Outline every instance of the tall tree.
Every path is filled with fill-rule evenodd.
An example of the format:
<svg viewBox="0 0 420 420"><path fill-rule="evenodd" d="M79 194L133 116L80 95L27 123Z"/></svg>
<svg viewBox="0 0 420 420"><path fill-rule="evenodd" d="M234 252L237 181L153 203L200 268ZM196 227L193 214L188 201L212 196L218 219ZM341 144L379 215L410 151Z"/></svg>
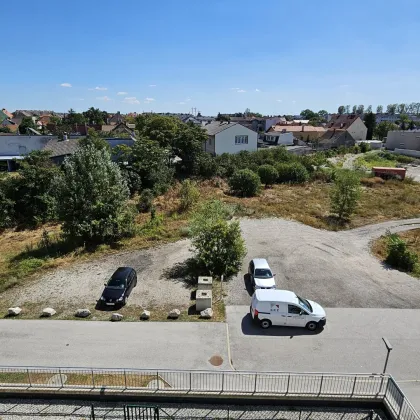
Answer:
<svg viewBox="0 0 420 420"><path fill-rule="evenodd" d="M407 108L406 104L402 103L397 105L397 113L400 114L404 114L406 112L406 108Z"/></svg>
<svg viewBox="0 0 420 420"><path fill-rule="evenodd" d="M357 113L358 115L362 115L364 112L364 105L358 105L357 109Z"/></svg>
<svg viewBox="0 0 420 420"><path fill-rule="evenodd" d="M316 117L318 115L315 112L309 109L304 109L306 110L302 110L300 114L303 118L303 119L307 119L309 120Z"/></svg>
<svg viewBox="0 0 420 420"><path fill-rule="evenodd" d="M71 108L68 112L63 119L63 122L68 124L72 126L84 124L86 120L85 116L81 113L77 113Z"/></svg>
<svg viewBox="0 0 420 420"><path fill-rule="evenodd" d="M136 128L142 138L143 137L158 142L161 147L169 147L173 145L173 142L179 131L182 123L178 118L154 114L142 114L136 117Z"/></svg>
<svg viewBox="0 0 420 420"><path fill-rule="evenodd" d="M391 115L395 115L395 112L396 114L398 104L391 104L387 105L387 113Z"/></svg>
<svg viewBox="0 0 420 420"><path fill-rule="evenodd" d="M376 111L376 113L383 113L383 107L382 105L378 105Z"/></svg>
<svg viewBox="0 0 420 420"><path fill-rule="evenodd" d="M95 125L93 124L101 125L105 124L106 119L107 115L106 111L102 111L97 108L92 107L87 110L87 111L83 112L83 115L87 121L90 125Z"/></svg>
<svg viewBox="0 0 420 420"><path fill-rule="evenodd" d="M408 128L408 130L414 130L415 128L415 124L413 120L412 119L409 123Z"/></svg>
<svg viewBox="0 0 420 420"><path fill-rule="evenodd" d="M366 110L366 113L371 113L372 111L372 105L369 105Z"/></svg>
<svg viewBox="0 0 420 420"><path fill-rule="evenodd" d="M337 215L341 219L348 219L355 211L361 194L360 179L358 175L354 171L346 170L341 170L336 173L334 185L330 192L331 208L331 212Z"/></svg>
<svg viewBox="0 0 420 420"><path fill-rule="evenodd" d="M346 114L350 114L350 105L346 105L345 108L345 112Z"/></svg>
<svg viewBox="0 0 420 420"><path fill-rule="evenodd" d="M355 114L357 113L357 107L355 104L352 109L352 113Z"/></svg>
<svg viewBox="0 0 420 420"><path fill-rule="evenodd" d="M327 116L328 116L328 112L325 110L319 110L321 111L317 111L319 112L317 113L320 118L320 119L325 120L326 120Z"/></svg>
<svg viewBox="0 0 420 420"><path fill-rule="evenodd" d="M389 131L393 131L400 130L399 126L391 122L387 121L383 121L377 125L374 131L375 136L382 140L387 136L388 132Z"/></svg>
<svg viewBox="0 0 420 420"><path fill-rule="evenodd" d="M28 129L29 128L36 129L37 127L35 123L32 118L33 117L28 117L26 116L22 118L22 122L19 125L19 133L22 134L26 134Z"/></svg>
<svg viewBox="0 0 420 420"><path fill-rule="evenodd" d="M376 115L371 112L364 114L364 122L368 130L367 131L367 135L366 139L368 140L372 140L374 131L376 126Z"/></svg>
<svg viewBox="0 0 420 420"><path fill-rule="evenodd" d="M112 162L109 152L104 149L98 149L92 146L86 146L78 149L64 164L62 175L57 178L58 206L60 218L63 222L62 229L64 234L76 244L84 243L95 244L114 241L133 233L134 224L132 212L128 210L127 203L129 192L127 185L122 176L117 164Z"/></svg>
<svg viewBox="0 0 420 420"><path fill-rule="evenodd" d="M344 114L346 109L344 105L340 105L338 108L338 114L340 115Z"/></svg>

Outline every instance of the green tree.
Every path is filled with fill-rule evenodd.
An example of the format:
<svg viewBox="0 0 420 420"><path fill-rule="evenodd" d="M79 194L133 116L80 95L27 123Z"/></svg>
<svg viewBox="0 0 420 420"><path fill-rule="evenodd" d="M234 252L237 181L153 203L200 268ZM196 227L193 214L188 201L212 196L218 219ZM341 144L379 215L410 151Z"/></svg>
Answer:
<svg viewBox="0 0 420 420"><path fill-rule="evenodd" d="M358 115L362 115L364 112L364 105L358 105L357 110L358 111L356 111Z"/></svg>
<svg viewBox="0 0 420 420"><path fill-rule="evenodd" d="M108 153L111 149L109 143L96 131L92 128L88 128L88 135L85 137L81 138L78 142L81 147L92 146L98 149L104 149L108 151Z"/></svg>
<svg viewBox="0 0 420 420"><path fill-rule="evenodd" d="M338 108L338 114L341 115L345 113L345 107L344 105L340 105Z"/></svg>
<svg viewBox="0 0 420 420"><path fill-rule="evenodd" d="M350 114L350 105L346 105L345 109L345 113L348 114Z"/></svg>
<svg viewBox="0 0 420 420"><path fill-rule="evenodd" d="M366 113L372 113L372 105L369 105L366 110Z"/></svg>
<svg viewBox="0 0 420 420"><path fill-rule="evenodd" d="M412 119L409 123L408 128L408 130L414 130L415 128L415 124L413 120Z"/></svg>
<svg viewBox="0 0 420 420"><path fill-rule="evenodd" d="M398 104L391 104L387 105L387 113L391 115L395 115L395 114L397 110Z"/></svg>
<svg viewBox="0 0 420 420"><path fill-rule="evenodd" d="M326 120L327 116L328 116L328 112L325 110L321 110L319 111L318 112L318 116L321 118L319 119Z"/></svg>
<svg viewBox="0 0 420 420"><path fill-rule="evenodd" d="M26 117L23 117L22 121L19 126L19 133L22 134L26 134L29 127L35 130L36 130L37 127L35 123L32 118L33 117L29 117L25 116Z"/></svg>
<svg viewBox="0 0 420 420"><path fill-rule="evenodd" d="M79 149L64 163L62 175L57 178L58 207L60 218L63 223L62 228L64 235L76 244L86 243L91 244L96 244L115 241L134 233L134 223L133 214L127 206L127 200L129 196L129 190L116 163L112 162L109 152L104 149L98 149L90 145Z"/></svg>
<svg viewBox="0 0 420 420"><path fill-rule="evenodd" d="M392 234L388 233L388 240L387 249L388 253L385 262L395 268L403 271L412 272L415 268L418 262L418 257L416 253L412 252L408 248L408 244L397 234Z"/></svg>
<svg viewBox="0 0 420 420"><path fill-rule="evenodd" d="M304 109L306 110L302 110L300 114L303 118L304 119L309 119L309 120L314 118L317 117L317 114L313 111L309 109Z"/></svg>
<svg viewBox="0 0 420 420"><path fill-rule="evenodd" d="M291 162L287 163L277 163L276 167L278 174L278 183L294 183L299 184L307 182L309 179L309 174L307 169L302 163L298 162Z"/></svg>
<svg viewBox="0 0 420 420"><path fill-rule="evenodd" d="M76 125L80 125L85 124L86 120L85 116L81 113L77 113L71 108L68 112L63 119L66 123L73 126Z"/></svg>
<svg viewBox="0 0 420 420"><path fill-rule="evenodd" d="M354 105L352 109L352 113L355 114L357 113L357 105Z"/></svg>
<svg viewBox="0 0 420 420"><path fill-rule="evenodd" d="M191 221L190 228L193 248L197 261L207 270L210 275L217 276L225 275L229 276L237 273L242 265L242 261L246 254L245 243L241 235L240 225L238 221L229 222L225 219L228 217L229 211L220 201L212 201L204 204L195 214Z"/></svg>
<svg viewBox="0 0 420 420"><path fill-rule="evenodd" d="M141 193L137 204L137 208L139 212L144 213L148 212L152 209L153 205L154 196L153 192L149 189L144 189Z"/></svg>
<svg viewBox="0 0 420 420"><path fill-rule="evenodd" d="M0 231L6 228L11 227L15 225L15 207L16 203L10 198L10 188L14 188L11 184L11 178L9 178L4 180L0 179Z"/></svg>
<svg viewBox="0 0 420 420"><path fill-rule="evenodd" d="M266 187L272 186L276 182L278 177L278 173L275 167L271 165L267 164L263 165L258 168L258 174L260 178L262 183L266 185Z"/></svg>
<svg viewBox="0 0 420 420"><path fill-rule="evenodd" d="M377 125L374 131L375 136L379 139L383 141L383 138L387 136L389 130L390 131L395 131L400 129L400 127L394 123L393 123L389 121L383 121Z"/></svg>
<svg viewBox="0 0 420 420"><path fill-rule="evenodd" d="M399 114L403 114L408 111L405 110L407 109L407 105L403 103L397 105L397 113Z"/></svg>
<svg viewBox="0 0 420 420"><path fill-rule="evenodd" d="M181 212L190 210L198 201L200 193L197 187L196 183L188 179L187 179L182 182L180 191L179 195L180 199L180 206L179 208Z"/></svg>
<svg viewBox="0 0 420 420"><path fill-rule="evenodd" d="M382 105L378 105L376 111L376 113L380 114L383 113L383 107Z"/></svg>
<svg viewBox="0 0 420 420"><path fill-rule="evenodd" d="M0 133L11 133L11 131L9 127L7 126L0 126Z"/></svg>
<svg viewBox="0 0 420 420"><path fill-rule="evenodd" d="M93 125L104 125L107 119L107 115L106 111L102 111L98 108L90 107L87 111L83 112L83 115L88 124Z"/></svg>
<svg viewBox="0 0 420 420"><path fill-rule="evenodd" d="M367 135L366 139L368 140L372 140L374 132L376 125L376 115L371 112L364 114L364 122L367 128Z"/></svg>
<svg viewBox="0 0 420 420"><path fill-rule="evenodd" d="M348 219L353 214L357 207L361 192L360 179L358 175L352 171L342 170L337 172L335 176L334 185L331 190L330 201L331 212L339 217L339 219Z"/></svg>
<svg viewBox="0 0 420 420"><path fill-rule="evenodd" d="M259 177L256 173L249 169L243 169L235 172L229 179L229 185L233 193L239 195L243 197L249 197L256 196L260 192L261 186L261 182Z"/></svg>
<svg viewBox="0 0 420 420"><path fill-rule="evenodd" d="M141 114L136 117L136 129L139 133L140 136L158 142L161 147L167 147L172 146L175 138L179 132L182 123L178 118L154 114Z"/></svg>

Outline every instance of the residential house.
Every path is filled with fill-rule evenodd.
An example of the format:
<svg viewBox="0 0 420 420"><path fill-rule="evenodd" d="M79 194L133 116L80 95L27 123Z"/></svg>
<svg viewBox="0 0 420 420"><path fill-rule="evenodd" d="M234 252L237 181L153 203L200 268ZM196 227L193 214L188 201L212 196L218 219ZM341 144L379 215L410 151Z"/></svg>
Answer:
<svg viewBox="0 0 420 420"><path fill-rule="evenodd" d="M6 127L13 133L17 131L19 127L19 126L10 119L5 119L4 121L0 123L0 126L5 127Z"/></svg>
<svg viewBox="0 0 420 420"><path fill-rule="evenodd" d="M108 118L108 119L107 123L110 125L116 125L120 124L124 121L124 117L122 116L120 112L117 112L117 113Z"/></svg>
<svg viewBox="0 0 420 420"><path fill-rule="evenodd" d="M307 142L313 142L319 139L326 131L324 127L317 127L309 125L276 125L269 129L268 133L274 132L287 133L292 133L295 139L301 140Z"/></svg>
<svg viewBox="0 0 420 420"><path fill-rule="evenodd" d="M394 150L395 149L404 149L411 150L420 151L420 130L416 130L404 131L390 131L388 132L385 145L386 149Z"/></svg>
<svg viewBox="0 0 420 420"><path fill-rule="evenodd" d="M269 144L272 145L287 145L289 146L294 144L294 138L292 133L290 132L284 132L272 131L274 132L269 132L265 133L264 138L264 142Z"/></svg>
<svg viewBox="0 0 420 420"><path fill-rule="evenodd" d="M7 116L8 120L9 119L13 118L13 114L8 111L8 110L4 108L0 111L3 113Z"/></svg>
<svg viewBox="0 0 420 420"><path fill-rule="evenodd" d="M112 127L114 128L110 130L110 132L112 135L121 134L129 134L130 136L134 136L135 124L125 123L126 122L122 122L118 124Z"/></svg>
<svg viewBox="0 0 420 420"><path fill-rule="evenodd" d="M356 141L366 140L367 132L367 128L364 123L361 119L359 115L353 114L335 114L332 119L328 122L326 126L327 130L346 130L350 134L352 138Z"/></svg>
<svg viewBox="0 0 420 420"><path fill-rule="evenodd" d="M337 148L341 146L350 147L355 146L356 142L351 133L351 132L343 128L343 129L332 128L327 130L321 138L317 142L317 148L324 149L328 149Z"/></svg>
<svg viewBox="0 0 420 420"><path fill-rule="evenodd" d="M219 155L225 153L237 153L244 150L249 151L256 151L258 142L258 133L236 122L223 122L215 121L203 127L206 131L209 139L204 143L203 148L205 151L215 155Z"/></svg>
<svg viewBox="0 0 420 420"><path fill-rule="evenodd" d="M0 123L1 123L5 120L9 119L8 115L2 111L0 111Z"/></svg>

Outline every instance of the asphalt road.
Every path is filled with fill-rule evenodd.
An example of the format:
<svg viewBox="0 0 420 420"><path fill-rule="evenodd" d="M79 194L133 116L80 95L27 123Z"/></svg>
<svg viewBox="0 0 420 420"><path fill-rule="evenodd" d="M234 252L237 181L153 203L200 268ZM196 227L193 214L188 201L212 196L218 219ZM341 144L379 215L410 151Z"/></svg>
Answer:
<svg viewBox="0 0 420 420"><path fill-rule="evenodd" d="M150 323L62 321L46 320L0 320L0 366L31 366L121 368L166 369L229 369L226 341L226 325L222 323L172 322ZM213 356L221 356L224 363L219 367L213 367L208 360Z"/></svg>
<svg viewBox="0 0 420 420"><path fill-rule="evenodd" d="M260 257L266 258L276 276L277 288L292 290L301 295L316 301L325 307L336 308L385 308L420 309L420 281L404 273L386 267L370 254L369 245L372 240L385 233L388 229L394 232L420 227L420 219L387 222L347 231L335 232L316 229L297 222L281 219L241 220L241 227L245 238L248 252L240 273L228 282L228 305L248 305L253 291L246 274L249 261L253 258Z"/></svg>

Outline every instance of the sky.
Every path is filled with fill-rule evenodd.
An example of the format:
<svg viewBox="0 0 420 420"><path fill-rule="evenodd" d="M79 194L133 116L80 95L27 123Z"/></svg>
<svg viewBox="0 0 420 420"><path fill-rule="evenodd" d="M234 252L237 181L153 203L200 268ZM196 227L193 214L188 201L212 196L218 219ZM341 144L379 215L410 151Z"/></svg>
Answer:
<svg viewBox="0 0 420 420"><path fill-rule="evenodd" d="M41 109L65 112L71 108L80 112L92 106L112 112L191 112L192 107L203 115L242 112L247 108L268 115L299 114L302 109L336 111L339 105L372 105L420 101L420 57L418 43L420 31L420 8L417 0L400 0L396 3L389 0L316 1L262 0L258 2L247 0L153 0L100 0L43 1L21 0L17 9L1 19L0 84L0 109Z"/></svg>

